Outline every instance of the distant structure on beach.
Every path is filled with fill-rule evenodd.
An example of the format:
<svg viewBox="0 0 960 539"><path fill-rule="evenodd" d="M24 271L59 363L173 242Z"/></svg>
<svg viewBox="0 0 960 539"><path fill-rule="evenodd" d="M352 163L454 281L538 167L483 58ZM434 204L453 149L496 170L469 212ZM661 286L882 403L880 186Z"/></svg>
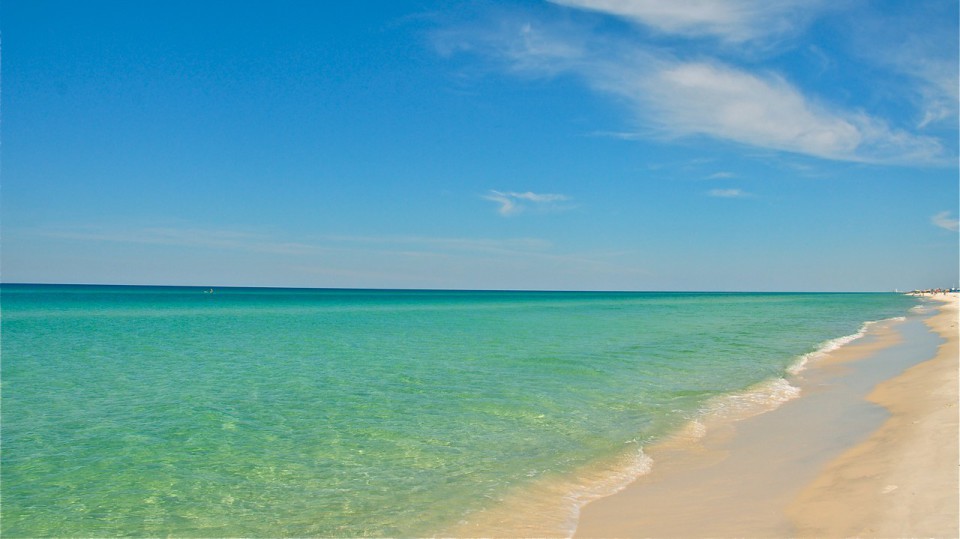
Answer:
<svg viewBox="0 0 960 539"><path fill-rule="evenodd" d="M916 289L906 294L910 295L922 296L929 295L944 295L950 293L960 293L960 288L954 287L952 288L947 288L925 289L922 290Z"/></svg>

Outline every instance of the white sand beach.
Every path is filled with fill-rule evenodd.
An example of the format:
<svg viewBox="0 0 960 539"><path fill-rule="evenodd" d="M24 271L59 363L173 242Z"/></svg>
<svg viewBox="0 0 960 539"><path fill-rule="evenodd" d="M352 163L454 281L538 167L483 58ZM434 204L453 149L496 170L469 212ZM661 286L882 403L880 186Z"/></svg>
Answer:
<svg viewBox="0 0 960 539"><path fill-rule="evenodd" d="M958 537L958 529L958 413L958 295L932 297L942 303L939 313L927 323L946 340L935 357L876 387L868 398L891 411L891 418L866 441L852 448L830 463L815 481L806 488L788 510L801 536L833 537L848 536L875 537Z"/></svg>

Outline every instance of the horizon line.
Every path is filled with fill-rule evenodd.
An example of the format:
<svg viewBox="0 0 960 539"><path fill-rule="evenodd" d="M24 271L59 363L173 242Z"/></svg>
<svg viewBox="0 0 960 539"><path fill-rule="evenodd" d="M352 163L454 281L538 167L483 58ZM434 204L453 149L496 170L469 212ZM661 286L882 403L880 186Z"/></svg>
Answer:
<svg viewBox="0 0 960 539"><path fill-rule="evenodd" d="M224 285L202 284L134 284L115 283L11 282L0 281L0 286L63 286L169 288L226 289L308 290L377 291L444 292L492 292L565 293L659 293L756 294L820 294L831 293L836 294L907 293L920 290L927 290L930 288L914 288L908 289L852 291L848 290L741 290L671 289L535 289L513 288L428 288L362 287L287 286L275 285Z"/></svg>

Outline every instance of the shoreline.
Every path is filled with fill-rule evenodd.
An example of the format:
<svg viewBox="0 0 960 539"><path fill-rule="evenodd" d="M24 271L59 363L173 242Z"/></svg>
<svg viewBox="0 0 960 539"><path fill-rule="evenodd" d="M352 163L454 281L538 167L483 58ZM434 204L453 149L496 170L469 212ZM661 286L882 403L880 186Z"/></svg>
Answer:
<svg viewBox="0 0 960 539"><path fill-rule="evenodd" d="M885 427L900 411L872 393L874 386L882 386L939 357L940 376L945 378L943 364L950 368L949 347L953 346L953 385L947 381L943 392L956 403L956 297L954 293L926 323L918 317L875 322L859 337L809 359L804 371L794 373L789 382L801 388L802 395L765 414L707 419L694 431L656 444L644 450L654 463L652 470L615 494L589 502L582 509L575 535L580 537L711 536L715 537L850 536L841 525L817 527L828 520L822 508L839 506L832 512L852 517L848 508L873 503L865 498L826 503L822 489L835 487L823 487L824 476L835 462L861 458L847 455ZM953 430L940 428L942 417L928 430L939 438L951 437L956 448L956 409L941 404L923 411L953 410ZM953 473L953 500L956 500L956 451L950 452L948 443L934 441L927 444L947 447L945 459ZM956 503L938 522L953 518L953 528L931 534L956 535ZM887 434L906 446L914 445L909 434L897 429ZM940 507L918 502L911 511L927 514L941 511ZM944 476L942 463L926 474L933 481ZM931 535L907 530L886 532L885 536ZM910 387L931 387L930 377L922 377ZM913 493L899 477L901 487L888 492ZM811 485L820 485L821 490L811 494ZM881 535L892 526L875 528ZM900 468L913 470L909 461ZM874 534L869 527L859 533Z"/></svg>
<svg viewBox="0 0 960 539"><path fill-rule="evenodd" d="M667 456L668 463L660 462L665 453L680 453L698 443L708 430L715 436L732 423L768 413L799 397L801 390L789 381L831 353L865 337L871 328L884 323L894 323L905 319L899 317L877 321L868 321L855 333L822 342L817 349L797 358L795 362L786 368L788 375L764 380L739 392L717 396L705 402L698 415L650 445L634 440L638 448L635 452L627 452L612 460L597 461L569 475L552 477L509 493L496 506L472 514L457 524L442 531L438 536L461 537L573 537L577 531L583 509L591 504L619 494L650 474L655 465L650 453L658 456L656 466L674 465L678 462L688 462L674 454Z"/></svg>
<svg viewBox="0 0 960 539"><path fill-rule="evenodd" d="M899 376L879 384L868 396L869 400L889 410L892 416L864 442L850 449L827 466L813 483L809 484L788 510L800 536L926 536L957 537L959 531L958 448L958 295L929 298L941 302L939 313L925 321L927 325L945 340L934 358L912 367ZM850 507L858 507L860 511L850 511Z"/></svg>

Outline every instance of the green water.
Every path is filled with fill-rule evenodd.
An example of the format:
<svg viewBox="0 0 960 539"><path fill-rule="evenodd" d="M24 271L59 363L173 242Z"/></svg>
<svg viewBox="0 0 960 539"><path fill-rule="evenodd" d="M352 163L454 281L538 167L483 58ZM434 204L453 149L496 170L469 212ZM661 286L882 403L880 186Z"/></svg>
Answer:
<svg viewBox="0 0 960 539"><path fill-rule="evenodd" d="M199 288L2 285L2 532L4 536L422 536L440 532L472 513L495 505L501 497L545 478L571 476L592 463L615 460L694 418L709 398L744 391L762 381L781 377L791 365L829 340L858 332L865 321L904 316L917 300L896 294L746 294L586 293L219 289L210 294Z"/></svg>

